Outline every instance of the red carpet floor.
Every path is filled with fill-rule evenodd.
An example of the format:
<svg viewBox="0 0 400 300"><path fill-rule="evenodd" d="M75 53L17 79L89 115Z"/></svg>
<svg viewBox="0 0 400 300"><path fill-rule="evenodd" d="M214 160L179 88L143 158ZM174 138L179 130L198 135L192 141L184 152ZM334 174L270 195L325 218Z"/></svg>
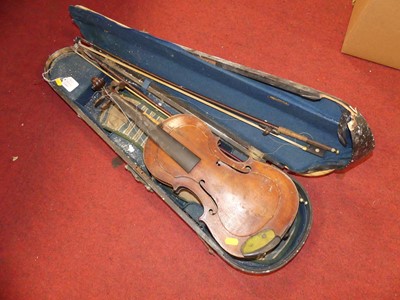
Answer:
<svg viewBox="0 0 400 300"><path fill-rule="evenodd" d="M342 98L363 113L374 132L377 146L373 154L361 164L321 178L297 178L308 190L313 204L314 222L310 237L299 255L284 268L270 275L252 276L234 270L217 257L210 255L201 241L156 195L149 193L121 167L113 167L112 161L116 156L100 138L94 134L50 88L42 79L41 75L46 58L56 50L72 44L73 38L79 34L68 14L68 1L20 1L2 0L0 4L1 35L0 172L0 299L309 299L396 299L400 297L400 261L399 156L398 151L400 128L400 71L342 54L340 50L352 9L351 0L322 1L318 0L290 1L285 0L235 1L84 1L80 3L134 28L147 31L153 35L311 86Z"/></svg>

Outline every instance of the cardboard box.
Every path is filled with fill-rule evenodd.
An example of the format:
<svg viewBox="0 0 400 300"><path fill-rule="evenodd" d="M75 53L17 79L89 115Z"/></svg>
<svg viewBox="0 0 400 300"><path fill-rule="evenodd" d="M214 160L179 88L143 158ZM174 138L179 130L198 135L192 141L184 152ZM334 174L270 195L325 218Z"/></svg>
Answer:
<svg viewBox="0 0 400 300"><path fill-rule="evenodd" d="M357 0L355 3L341 52L348 54L399 69L400 69L400 0Z"/></svg>

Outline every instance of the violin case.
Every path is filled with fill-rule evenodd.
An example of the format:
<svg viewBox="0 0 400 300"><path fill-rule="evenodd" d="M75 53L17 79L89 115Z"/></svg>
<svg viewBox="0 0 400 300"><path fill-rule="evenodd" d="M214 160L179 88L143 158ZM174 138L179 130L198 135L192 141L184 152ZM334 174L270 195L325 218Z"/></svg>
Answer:
<svg viewBox="0 0 400 300"><path fill-rule="evenodd" d="M287 172L309 176L319 176L344 168L367 155L374 148L374 140L371 131L362 115L355 109L338 98L299 84L213 56L162 40L145 33L129 28L102 15L80 6L70 6L70 13L74 22L79 28L84 39L109 53L178 85L270 122L302 133L316 141L322 142L335 150L315 154L315 147L305 150L283 140L267 131L263 133L258 129L243 123L175 91L165 88L165 94L174 99L179 99L181 105L200 117L205 117L206 122L221 138L225 151L273 164ZM45 65L44 78L55 92L126 162L126 169L132 173L136 180L144 184L149 191L157 193L164 202L197 233L211 251L235 268L248 273L268 273L283 267L300 251L309 234L312 221L312 211L310 199L302 186L293 179L299 194L299 207L296 217L285 238L272 251L256 259L242 259L230 255L222 249L199 218L204 211L200 204L182 199L169 188L155 180L146 169L140 144L130 141L129 137L104 126L101 121L101 108L94 106L98 97L93 89L91 79L96 77L111 81L109 77L77 54L74 45L57 51L49 57ZM166 105L154 90L160 91L164 89L147 78L142 81L141 90L174 114L178 112ZM292 139L301 146L305 143Z"/></svg>

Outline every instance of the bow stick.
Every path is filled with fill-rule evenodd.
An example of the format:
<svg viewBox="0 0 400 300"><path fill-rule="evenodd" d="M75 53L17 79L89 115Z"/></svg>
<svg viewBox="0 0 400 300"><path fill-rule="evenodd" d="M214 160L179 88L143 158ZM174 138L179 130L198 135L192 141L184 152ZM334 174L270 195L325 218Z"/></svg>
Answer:
<svg viewBox="0 0 400 300"><path fill-rule="evenodd" d="M109 65L110 62L114 63L129 70L163 85L169 88L193 99L212 108L224 113L238 120L262 131L264 135L270 134L291 144L305 151L310 152L322 157L325 151L329 151L333 153L339 154L339 150L309 138L302 134L297 133L285 127L279 126L251 115L204 96L196 93L162 78L139 67L115 57L106 51L84 40L77 37L75 47L80 48L103 58L104 60L104 64ZM282 136L283 135L294 138L307 144L307 146L301 145L293 141Z"/></svg>

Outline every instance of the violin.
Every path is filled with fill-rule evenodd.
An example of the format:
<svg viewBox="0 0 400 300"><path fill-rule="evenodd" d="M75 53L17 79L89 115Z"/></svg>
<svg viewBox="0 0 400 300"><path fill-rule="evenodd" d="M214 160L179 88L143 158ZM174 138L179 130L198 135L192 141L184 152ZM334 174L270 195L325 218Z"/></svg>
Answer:
<svg viewBox="0 0 400 300"><path fill-rule="evenodd" d="M164 184L171 187L176 193L187 191L199 201L205 210L199 220L205 223L213 237L224 250L235 257L252 259L259 257L275 248L283 238L295 219L299 204L299 196L295 185L289 176L274 166L248 158L246 161L237 161L224 154L218 146L219 138L214 135L206 123L193 115L181 114L170 117L158 125L151 122L142 112L126 103L117 93L113 92L108 94L114 103L141 129L147 134L148 138L144 146L143 154L146 167L155 179Z"/></svg>

